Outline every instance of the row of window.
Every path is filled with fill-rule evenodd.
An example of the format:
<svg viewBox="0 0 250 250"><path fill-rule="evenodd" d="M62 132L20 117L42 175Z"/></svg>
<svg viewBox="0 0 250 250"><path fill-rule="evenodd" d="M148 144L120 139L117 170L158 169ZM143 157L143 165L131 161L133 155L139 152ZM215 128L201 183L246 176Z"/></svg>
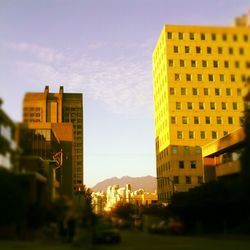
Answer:
<svg viewBox="0 0 250 250"><path fill-rule="evenodd" d="M209 55L210 54L212 54L212 49L211 47L207 47L193 46L180 46L174 45L173 48L173 52L176 53L182 53L182 52L186 54L190 53L194 53L199 54L205 53ZM229 55L232 55L237 53L241 55L244 55L245 53L245 51L243 47L241 47L237 48L239 50L237 51L236 52L236 48L232 48L233 47L229 47L227 51ZM226 52L226 48L224 47L218 47L216 52L214 49L213 53L217 52L219 54L225 54Z"/></svg>
<svg viewBox="0 0 250 250"><path fill-rule="evenodd" d="M41 120L39 119L24 119L24 122L41 122Z"/></svg>
<svg viewBox="0 0 250 250"><path fill-rule="evenodd" d="M184 132L182 131L177 131L177 134L176 135L177 139L184 139ZM194 131L188 131L188 139L195 139L196 136ZM209 131L200 131L200 139L206 139L208 132ZM211 138L213 139L217 139L218 137L218 132L216 131L211 131ZM229 133L226 131L224 131L223 134L225 136Z"/></svg>
<svg viewBox="0 0 250 250"><path fill-rule="evenodd" d="M24 107L24 111L37 111L37 112L41 111L41 108L37 107Z"/></svg>
<svg viewBox="0 0 250 250"><path fill-rule="evenodd" d="M214 41L218 40L218 38L222 40L222 41L226 41L231 40L236 42L239 40L239 36L241 35L236 34L230 34L222 33L224 34L208 33L197 33L191 32L187 33L181 32L167 32L167 38L171 40L172 39L177 38L180 40L188 39L191 40L202 40L200 41L210 40ZM242 37L245 42L247 42L250 40L248 34L243 34Z"/></svg>
<svg viewBox="0 0 250 250"><path fill-rule="evenodd" d="M191 154L189 153L201 154L201 147L199 146L192 147L192 149L188 146L184 146L183 149L183 153L186 155ZM165 157L169 155L169 148L166 148L157 155L157 160L161 160L165 158ZM172 150L171 151L173 154L177 154L179 149L178 146L172 146ZM170 162L168 162L168 167L170 171ZM167 166L166 167L167 169Z"/></svg>
<svg viewBox="0 0 250 250"><path fill-rule="evenodd" d="M204 89L198 88L192 88L192 95L199 95L204 94L202 95L207 96L211 94L213 95L213 93L211 93L211 89L207 88L202 88ZM180 95L184 96L188 94L188 92L187 88L182 87L181 89L180 87ZM223 94L221 89L219 88L215 88L214 91L214 96L221 96L219 95ZM172 95L178 94L176 88L170 87L169 90L169 94ZM232 89L230 88L226 88L225 91L226 96L231 96L232 94ZM241 96L242 94L242 90L241 88L237 88L236 90L236 94L237 96Z"/></svg>
<svg viewBox="0 0 250 250"><path fill-rule="evenodd" d="M201 82L202 81L207 80L210 82L216 81L217 80L221 82L224 82L229 80L232 82L236 82L236 76L233 74L227 75L223 74L219 74L216 78L214 74L192 74L188 73L184 74L176 73L174 75L174 80L177 81L185 80L186 81L197 81ZM247 79L248 78L244 75L242 75L240 81L245 82ZM238 78L237 81L239 81ZM205 77L206 75L206 79Z"/></svg>
<svg viewBox="0 0 250 250"><path fill-rule="evenodd" d="M159 177L158 180L158 184L159 188L163 188L165 185L169 185L171 186L176 184L180 184L180 177L178 176L173 176L173 179L171 179L167 177L161 177L163 178ZM193 178L197 178L197 182L198 184L202 184L203 182L203 177L201 176L184 176L185 179L184 180L185 184L192 184L192 180Z"/></svg>
<svg viewBox="0 0 250 250"><path fill-rule="evenodd" d="M218 68L230 68L228 67L233 66L236 68L240 68L242 66L238 60L234 61L234 66L233 64L233 63L228 61L228 60L221 61L215 60L210 61L206 60L196 61L198 60L190 60L190 64L188 65L187 64L188 61L186 60L180 59L177 64L177 60L172 59L168 59L168 66L171 67L185 67L191 65L189 66L193 67L201 67L205 68L209 67ZM245 67L249 69L250 67L250 61L246 61L245 63Z"/></svg>
<svg viewBox="0 0 250 250"><path fill-rule="evenodd" d="M205 116L205 118L204 123L202 123L200 117L196 116L194 116L193 119L193 124L207 124L211 124L211 117L209 116ZM181 120L182 122L182 124L190 124L191 122L190 123L191 118L187 116L182 116ZM216 124L222 124L226 122L224 121L223 123L223 118L220 116L216 116ZM229 116L228 118L227 116L227 124L234 124L234 120L233 117ZM177 124L177 118L175 116L171 116L171 124Z"/></svg>
<svg viewBox="0 0 250 250"><path fill-rule="evenodd" d="M170 163L168 162L169 163L167 166L167 163L162 165L158 168L157 169L157 175L161 175L161 173L166 172L169 170L170 172ZM188 162L189 166L187 166L188 168L195 169L197 168L197 162L194 160L192 160ZM184 161L181 161L183 164L183 166L181 168L185 168L184 167ZM180 161L179 162L179 169L180 167Z"/></svg>
<svg viewBox="0 0 250 250"><path fill-rule="evenodd" d="M221 108L221 110L227 110L228 106L228 103L224 102L221 102L221 107L216 107L216 103L214 102L210 102L209 108L212 110L218 109ZM205 103L201 102L199 102L198 105L198 109L201 110L205 110ZM191 110L194 109L195 109L193 103L191 102L187 102L187 109ZM182 110L182 106L184 104L180 102L176 102L176 110ZM237 110L238 108L238 106L236 102L233 102L232 104L232 108L233 110Z"/></svg>
<svg viewBox="0 0 250 250"><path fill-rule="evenodd" d="M41 113L39 112L24 112L24 115L23 116L28 119L28 117L40 117L41 115Z"/></svg>

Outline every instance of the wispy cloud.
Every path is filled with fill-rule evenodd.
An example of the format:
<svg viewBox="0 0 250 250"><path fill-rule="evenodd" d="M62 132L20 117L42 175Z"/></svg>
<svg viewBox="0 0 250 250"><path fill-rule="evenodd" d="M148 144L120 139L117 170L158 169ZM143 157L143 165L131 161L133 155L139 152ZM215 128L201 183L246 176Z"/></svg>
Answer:
<svg viewBox="0 0 250 250"><path fill-rule="evenodd" d="M27 60L17 61L17 68L18 72L21 77L28 78L35 83L41 83L48 84L52 83L65 85L65 90L76 91L83 91L87 97L97 101L113 112L118 113L137 113L152 110L152 88L151 65L151 58L141 58L121 57L110 60L98 60L85 55L80 56L77 60L69 58L63 60L66 56L51 49L47 48L42 48L37 45L15 44L12 48L27 52L31 47L35 57L38 51L45 51L39 54L39 58L44 59L40 61ZM53 64L54 60L62 60L64 63L57 64Z"/></svg>
<svg viewBox="0 0 250 250"><path fill-rule="evenodd" d="M64 59L64 55L61 53L54 50L50 48L39 46L35 44L23 42L21 43L16 43L12 42L12 43L7 44L7 48L8 47L17 51L26 53L35 57L45 62L49 62L50 63L60 60Z"/></svg>

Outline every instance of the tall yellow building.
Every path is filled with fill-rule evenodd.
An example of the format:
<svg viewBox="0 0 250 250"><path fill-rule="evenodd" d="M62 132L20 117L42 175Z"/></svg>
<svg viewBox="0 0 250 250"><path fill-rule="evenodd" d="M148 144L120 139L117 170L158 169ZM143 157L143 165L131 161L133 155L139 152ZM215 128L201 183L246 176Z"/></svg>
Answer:
<svg viewBox="0 0 250 250"><path fill-rule="evenodd" d="M73 123L73 142L74 140L73 149L73 164L72 168L73 176L73 185L83 184L83 99L81 93L64 93L63 87L61 86L58 93L50 93L48 85L46 86L44 92L38 93L26 93L23 102L23 121L27 123ZM64 133L67 133L66 129Z"/></svg>
<svg viewBox="0 0 250 250"><path fill-rule="evenodd" d="M242 100L244 88L244 83L250 74L250 27L213 27L165 25L162 31L154 51L153 56L154 99L157 170L158 188L158 197L160 201L167 201L174 192L185 191L203 182L203 172L201 150L201 146L213 140L218 139L240 127L243 114L244 105Z"/></svg>

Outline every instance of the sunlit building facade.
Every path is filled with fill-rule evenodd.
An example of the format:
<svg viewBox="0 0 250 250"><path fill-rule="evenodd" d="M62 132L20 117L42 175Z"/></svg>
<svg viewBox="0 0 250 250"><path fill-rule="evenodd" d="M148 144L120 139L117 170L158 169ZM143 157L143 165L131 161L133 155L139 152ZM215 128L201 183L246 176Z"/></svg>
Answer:
<svg viewBox="0 0 250 250"><path fill-rule="evenodd" d="M161 33L153 54L154 100L155 124L155 137L156 149L158 197L160 202L168 201L174 192L187 191L203 182L203 174L201 146L218 139L239 128L241 124L244 107L242 99L244 95L244 84L250 73L250 27L213 27L165 25Z"/></svg>
<svg viewBox="0 0 250 250"><path fill-rule="evenodd" d="M72 166L73 178L73 185L83 184L83 117L83 98L81 93L64 93L63 87L61 86L58 93L49 93L49 86L46 86L44 92L38 93L26 93L23 102L23 121L26 123L49 123L53 124L68 123L72 123L73 127L73 156L72 160L73 162ZM63 129L59 128L61 129L57 129L57 134L61 134L63 137Z"/></svg>
<svg viewBox="0 0 250 250"><path fill-rule="evenodd" d="M2 101L0 98L0 168L3 168L9 170L9 171L14 170L16 164L18 152L18 149L14 139L15 129L16 129L16 125L2 108Z"/></svg>

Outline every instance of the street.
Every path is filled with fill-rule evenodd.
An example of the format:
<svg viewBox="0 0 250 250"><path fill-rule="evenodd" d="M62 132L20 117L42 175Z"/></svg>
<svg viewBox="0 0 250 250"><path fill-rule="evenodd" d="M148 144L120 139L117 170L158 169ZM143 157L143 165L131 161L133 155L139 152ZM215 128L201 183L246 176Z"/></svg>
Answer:
<svg viewBox="0 0 250 250"><path fill-rule="evenodd" d="M201 237L179 236L172 236L154 235L142 232L134 231L127 231L122 233L122 244L116 244L98 245L90 247L81 245L80 246L76 246L69 244L65 244L57 242L47 242L35 241L31 242L9 241L0 241L0 249L7 250L22 249L31 250L29 249L40 250L69 250L76 249L105 250L141 250L154 249L159 250L163 249L174 250L178 249L179 250L225 250L246 250L250 249L250 238L244 237L232 237L228 236L227 238L223 236L211 237Z"/></svg>

